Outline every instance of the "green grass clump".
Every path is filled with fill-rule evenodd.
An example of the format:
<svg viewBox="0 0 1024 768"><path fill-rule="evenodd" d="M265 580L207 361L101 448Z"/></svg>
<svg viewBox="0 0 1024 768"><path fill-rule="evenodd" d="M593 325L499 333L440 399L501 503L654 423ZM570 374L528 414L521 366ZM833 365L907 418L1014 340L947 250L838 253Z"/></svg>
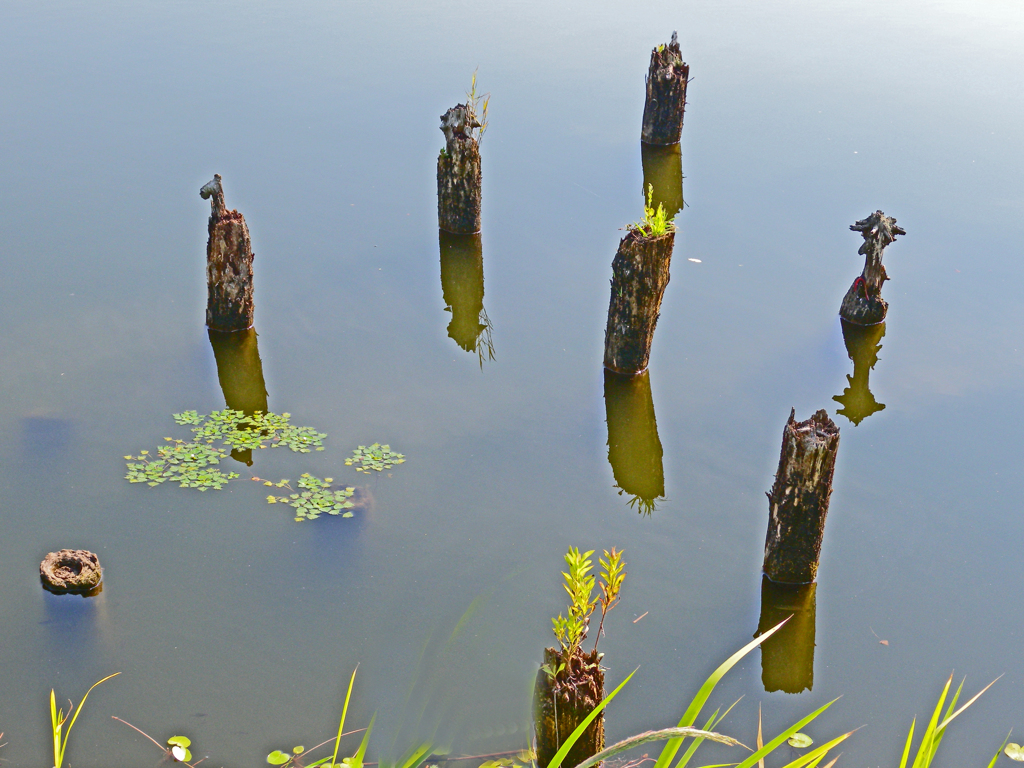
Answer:
<svg viewBox="0 0 1024 768"><path fill-rule="evenodd" d="M674 229L673 220L668 217L663 204L659 203L656 210L653 206L653 184L648 184L646 203L644 207L644 217L641 221L630 224L627 229L647 238L654 238L659 237Z"/></svg>

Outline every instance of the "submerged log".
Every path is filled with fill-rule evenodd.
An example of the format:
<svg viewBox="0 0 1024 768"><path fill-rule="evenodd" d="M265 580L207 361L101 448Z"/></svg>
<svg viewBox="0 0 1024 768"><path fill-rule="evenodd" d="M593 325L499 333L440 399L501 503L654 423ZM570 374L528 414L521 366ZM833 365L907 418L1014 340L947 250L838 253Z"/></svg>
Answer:
<svg viewBox="0 0 1024 768"><path fill-rule="evenodd" d="M788 618L787 624L761 645L762 683L766 692L798 693L812 689L816 622L816 584L798 585L776 584L763 575L761 591L761 612L757 631L754 636L759 636Z"/></svg>
<svg viewBox="0 0 1024 768"><path fill-rule="evenodd" d="M649 72L646 79L646 97L641 138L644 143L659 145L677 144L680 140L685 108L689 67L682 59L677 33L673 32L671 42L666 45L660 45L652 50Z"/></svg>
<svg viewBox="0 0 1024 768"><path fill-rule="evenodd" d="M439 230L441 281L445 310L451 313L451 320L447 327L448 335L464 350L478 355L481 366L485 359L494 360L492 326L483 304L484 292L484 280L482 243L480 234L461 235Z"/></svg>
<svg viewBox="0 0 1024 768"><path fill-rule="evenodd" d="M836 413L844 416L856 425L872 414L885 408L885 404L878 403L869 387L869 376L878 359L878 353L882 347L880 340L884 337L886 326L884 322L875 325L863 326L853 324L841 319L843 336L848 355L853 362L853 375L847 375L848 385L841 395L834 396L833 400L843 405Z"/></svg>
<svg viewBox="0 0 1024 768"><path fill-rule="evenodd" d="M606 328L604 366L614 372L633 375L643 372L648 367L652 342L664 293L670 278L670 265L676 229L670 224L667 233L656 237L646 237L639 229L631 228L621 240L612 264L611 297Z"/></svg>
<svg viewBox="0 0 1024 768"><path fill-rule="evenodd" d="M635 506L640 514L650 514L656 507L656 501L665 496L665 483L663 463L663 449L658 432L649 372L634 376L625 376L606 369L604 373L604 391L608 437L608 460L612 468L615 481L621 492L630 495L630 506Z"/></svg>
<svg viewBox="0 0 1024 768"><path fill-rule="evenodd" d="M804 422L796 422L794 408L784 429L779 465L772 488L768 494L769 514L763 569L764 574L777 583L803 584L814 582L817 573L839 441L839 429L822 409Z"/></svg>
<svg viewBox="0 0 1024 768"><path fill-rule="evenodd" d="M438 216L439 229L458 234L474 234L481 230L481 194L482 178L478 136L473 133L481 127L472 103L456 105L441 116L441 130L445 135L446 145L439 154L437 166Z"/></svg>
<svg viewBox="0 0 1024 768"><path fill-rule="evenodd" d="M202 187L200 191L202 199L211 199L211 214L208 225L207 267L208 297L206 323L209 328L221 331L234 331L245 330L253 325L254 308L253 293L253 256L248 228L242 215L238 211L226 209L220 175L216 174L213 180Z"/></svg>
<svg viewBox="0 0 1024 768"><path fill-rule="evenodd" d="M267 392L255 329L251 328L240 332L208 331L216 362L219 381L228 409L241 411L249 417L258 411L265 414L269 411ZM236 449L231 452L232 457L248 466L252 466L252 449Z"/></svg>
<svg viewBox="0 0 1024 768"><path fill-rule="evenodd" d="M579 725L604 699L604 675L599 663L600 657L596 651L586 653L579 651L568 660L563 670L552 676L548 670L557 670L564 661L560 649L547 648L544 655L545 662L536 679L534 701L534 724L537 755L536 763L539 768L546 768L560 747ZM602 711L589 725L579 740L571 748L561 764L565 766L574 766L604 750L604 712Z"/></svg>
<svg viewBox="0 0 1024 768"><path fill-rule="evenodd" d="M653 189L652 204L654 209L663 204L668 219L673 219L682 209L684 205L682 168L681 161L681 149L678 143L667 146L661 146L641 143L641 155L644 181L643 192L645 197L649 188Z"/></svg>
<svg viewBox="0 0 1024 768"><path fill-rule="evenodd" d="M885 216L882 211L877 211L863 220L857 221L850 229L861 233L865 241L857 252L865 257L865 265L861 275L855 279L843 299L840 310L841 317L848 322L860 325L880 324L885 318L889 304L880 296L882 285L888 278L882 260L884 250L897 236L906 234L905 230L897 226L895 218Z"/></svg>

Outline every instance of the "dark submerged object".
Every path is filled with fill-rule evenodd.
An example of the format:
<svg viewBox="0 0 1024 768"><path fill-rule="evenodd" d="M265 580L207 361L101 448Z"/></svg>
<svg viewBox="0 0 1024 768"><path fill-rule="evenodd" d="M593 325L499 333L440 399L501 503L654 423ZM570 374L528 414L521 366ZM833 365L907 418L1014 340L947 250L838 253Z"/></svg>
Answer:
<svg viewBox="0 0 1024 768"><path fill-rule="evenodd" d="M537 755L536 763L539 768L546 768L562 744L583 720L604 700L604 675L600 665L600 655L595 651L588 653L579 650L567 660L563 659L561 649L547 648L544 653L544 668L556 669L565 662L565 668L552 677L543 667L538 673L535 686L534 711L534 724ZM602 711L591 723L569 751L562 764L566 766L574 766L604 750L604 712Z"/></svg>
<svg viewBox="0 0 1024 768"><path fill-rule="evenodd" d="M209 328L220 331L240 331L252 327L254 317L253 282L253 256L249 233L244 217L238 211L226 209L220 175L216 174L213 179L200 189L201 198L211 200L211 214L208 225L207 265L208 299L206 323Z"/></svg>
<svg viewBox="0 0 1024 768"><path fill-rule="evenodd" d="M445 134L446 146L440 152L437 165L438 217L439 229L456 234L477 234L481 228L481 162L478 139L474 135L474 130L481 127L469 105L459 104L441 116L441 130Z"/></svg>
<svg viewBox="0 0 1024 768"><path fill-rule="evenodd" d="M785 620L790 621L761 645L762 684L766 692L798 693L812 689L816 620L816 584L798 585L776 584L763 575L761 589L761 609L756 638Z"/></svg>
<svg viewBox="0 0 1024 768"><path fill-rule="evenodd" d="M44 588L55 594L79 594L85 596L93 596L102 592L102 570L97 555L85 550L72 550L64 549L57 552L48 553L40 565L40 577Z"/></svg>
<svg viewBox="0 0 1024 768"><path fill-rule="evenodd" d="M641 136L642 142L658 145L677 144L680 140L685 108L689 66L682 59L677 33L673 32L670 43L656 47L652 51L649 72L646 79L646 98Z"/></svg>
<svg viewBox="0 0 1024 768"><path fill-rule="evenodd" d="M850 230L860 232L865 241L857 252L865 256L865 266L860 276L856 278L844 297L840 309L840 316L848 322L858 325L870 325L880 323L886 318L888 304L880 295L883 283L888 279L882 260L884 249L898 237L907 233L896 225L896 219L885 215L880 210L850 226Z"/></svg>
<svg viewBox="0 0 1024 768"><path fill-rule="evenodd" d="M656 237L648 237L636 229L630 229L621 240L612 264L611 297L606 328L604 363L605 368L620 374L636 375L646 370L649 364L650 352L664 294L670 278L670 263L674 245L675 227L670 224L667 233Z"/></svg>
<svg viewBox="0 0 1024 768"><path fill-rule="evenodd" d="M824 410L818 410L808 421L795 422L795 409L792 409L784 430L779 464L774 483L769 494L769 516L763 567L763 573L776 583L803 584L814 582L816 578L839 441L839 429Z"/></svg>

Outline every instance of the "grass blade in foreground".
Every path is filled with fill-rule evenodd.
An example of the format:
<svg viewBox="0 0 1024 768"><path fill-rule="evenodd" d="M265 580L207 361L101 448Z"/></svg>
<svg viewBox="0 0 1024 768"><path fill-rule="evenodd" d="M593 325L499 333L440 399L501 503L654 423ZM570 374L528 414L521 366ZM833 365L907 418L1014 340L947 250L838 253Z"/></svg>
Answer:
<svg viewBox="0 0 1024 768"><path fill-rule="evenodd" d="M834 699L810 714L804 717L788 728L740 763L736 768L751 768L755 765L765 756L769 754L793 735L798 732L808 723L812 721L839 699ZM837 738L841 740L846 738L849 734ZM795 763L792 768L799 768ZM797 764L802 759L798 759ZM821 749L820 747L815 752Z"/></svg>
<svg viewBox="0 0 1024 768"><path fill-rule="evenodd" d="M713 732L690 727L675 727L646 732L638 734L616 743L576 766L576 768L589 768L613 756L647 743L666 740L670 738L682 738L689 737L697 739L707 739L732 746L743 746L740 742L733 738Z"/></svg>

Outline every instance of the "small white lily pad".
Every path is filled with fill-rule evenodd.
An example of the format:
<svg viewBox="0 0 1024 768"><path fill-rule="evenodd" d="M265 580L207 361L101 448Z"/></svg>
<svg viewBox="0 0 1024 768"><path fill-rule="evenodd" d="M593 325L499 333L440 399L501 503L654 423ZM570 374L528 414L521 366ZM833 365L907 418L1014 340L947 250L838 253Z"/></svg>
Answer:
<svg viewBox="0 0 1024 768"><path fill-rule="evenodd" d="M1015 761L1024 762L1024 747L1015 743L1008 743L1003 750L1006 756Z"/></svg>
<svg viewBox="0 0 1024 768"><path fill-rule="evenodd" d="M795 733L788 741L790 746L798 748L805 748L810 746L814 743L812 738L803 733Z"/></svg>

